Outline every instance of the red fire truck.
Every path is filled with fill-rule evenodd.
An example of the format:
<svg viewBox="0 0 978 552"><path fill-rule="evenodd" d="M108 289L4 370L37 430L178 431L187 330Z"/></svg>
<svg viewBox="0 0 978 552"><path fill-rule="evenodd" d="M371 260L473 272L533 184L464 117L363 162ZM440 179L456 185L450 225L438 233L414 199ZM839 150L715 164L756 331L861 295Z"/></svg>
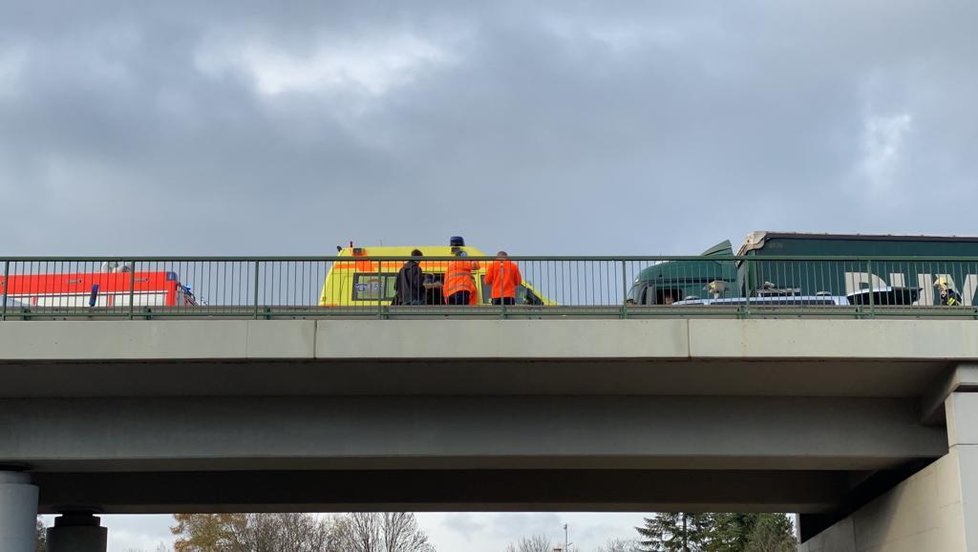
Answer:
<svg viewBox="0 0 978 552"><path fill-rule="evenodd" d="M17 304L29 307L58 308L97 307L114 307L129 306L131 296L133 306L159 307L196 306L196 301L189 287L181 284L176 273L167 271L142 272L115 271L110 272L33 274L9 275L5 280L0 276L0 295L6 294L8 305Z"/></svg>

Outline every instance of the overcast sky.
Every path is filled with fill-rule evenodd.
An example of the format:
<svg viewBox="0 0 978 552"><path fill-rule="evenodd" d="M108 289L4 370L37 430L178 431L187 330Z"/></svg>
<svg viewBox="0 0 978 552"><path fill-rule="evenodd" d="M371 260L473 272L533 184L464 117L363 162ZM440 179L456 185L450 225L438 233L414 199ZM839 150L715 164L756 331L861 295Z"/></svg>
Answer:
<svg viewBox="0 0 978 552"><path fill-rule="evenodd" d="M515 254L692 254L726 238L738 243L751 229L978 235L969 216L952 216L978 203L978 72L975 67L978 3L968 0L935 3L912 0L787 2L518 1L458 2L454 0L329 2L189 1L2 1L0 24L0 182L2 254L331 254L337 242L439 244L455 233L487 251L503 247Z"/></svg>
<svg viewBox="0 0 978 552"><path fill-rule="evenodd" d="M488 252L504 247L514 254L694 254L725 238L738 242L751 230L976 235L972 208L978 204L978 73L976 69L978 1L865 0L694 2L553 0L472 2L437 0L329 2L191 1L0 1L0 255L332 254L337 243L434 244L458 233ZM473 550L482 551L500 517L473 515Z"/></svg>

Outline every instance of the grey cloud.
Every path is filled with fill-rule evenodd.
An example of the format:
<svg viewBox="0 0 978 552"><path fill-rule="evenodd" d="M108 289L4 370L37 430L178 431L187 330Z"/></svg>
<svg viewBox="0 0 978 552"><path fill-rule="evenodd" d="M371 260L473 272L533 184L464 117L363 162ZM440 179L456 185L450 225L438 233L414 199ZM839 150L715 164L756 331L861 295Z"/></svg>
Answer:
<svg viewBox="0 0 978 552"><path fill-rule="evenodd" d="M0 22L0 52L27 52L11 94L0 94L0 191L19 207L0 221L9 253L328 253L338 241L437 243L458 232L484 248L532 254L690 253L756 229L885 232L970 233L967 224L943 217L942 196L971 204L976 198L974 148L978 134L970 25L977 8L963 1L937 8L910 2L784 6L776 4L543 3L499 2L474 7L453 3L171 3L140 7L123 1L86 4L36 2ZM325 44L368 45L410 36L444 54L445 59L406 67L407 78L377 96L355 86L262 93L249 69L229 61L221 71L203 71L200 57L221 43L232 57L250 44L264 44L302 66ZM874 184L864 170L868 121L904 115L911 121L882 177Z"/></svg>

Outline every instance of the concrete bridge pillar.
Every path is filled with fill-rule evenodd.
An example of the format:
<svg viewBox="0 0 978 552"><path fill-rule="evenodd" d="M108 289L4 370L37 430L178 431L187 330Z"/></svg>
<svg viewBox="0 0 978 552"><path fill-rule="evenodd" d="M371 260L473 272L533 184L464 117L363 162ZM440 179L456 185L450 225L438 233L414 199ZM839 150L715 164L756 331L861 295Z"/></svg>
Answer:
<svg viewBox="0 0 978 552"><path fill-rule="evenodd" d="M29 474L9 471L0 471L0 550L7 552L35 552L35 536L38 501L38 488L31 484Z"/></svg>
<svg viewBox="0 0 978 552"><path fill-rule="evenodd" d="M889 552L917 552L925 550L948 552L978 552L978 392L955 391L949 394L944 402L947 424L949 449L948 453L884 494L800 545L799 552L856 552L866 550L885 550Z"/></svg>
<svg viewBox="0 0 978 552"><path fill-rule="evenodd" d="M47 530L47 552L106 552L107 546L107 529L100 526L100 518L89 512L65 512L55 519L54 526Z"/></svg>

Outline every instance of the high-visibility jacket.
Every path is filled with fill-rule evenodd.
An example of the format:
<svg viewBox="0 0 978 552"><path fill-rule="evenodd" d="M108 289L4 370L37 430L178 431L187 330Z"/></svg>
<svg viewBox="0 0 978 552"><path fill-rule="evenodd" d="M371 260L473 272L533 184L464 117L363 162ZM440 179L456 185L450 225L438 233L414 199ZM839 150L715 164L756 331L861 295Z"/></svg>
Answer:
<svg viewBox="0 0 978 552"><path fill-rule="evenodd" d="M447 303L449 295L462 291L468 291L472 294L470 301L476 301L476 288L473 276L473 271L478 270L480 265L477 261L458 260L458 261L448 261L443 284L443 294Z"/></svg>
<svg viewBox="0 0 978 552"><path fill-rule="evenodd" d="M486 284L491 285L491 297L495 299L504 298L515 298L517 287L522 283L522 276L517 265L512 261L508 259L498 259L491 262L487 268L485 279Z"/></svg>
<svg viewBox="0 0 978 552"><path fill-rule="evenodd" d="M952 289L947 289L942 291L940 295L941 299L941 305L948 306L957 306L962 305L961 297L959 293Z"/></svg>

